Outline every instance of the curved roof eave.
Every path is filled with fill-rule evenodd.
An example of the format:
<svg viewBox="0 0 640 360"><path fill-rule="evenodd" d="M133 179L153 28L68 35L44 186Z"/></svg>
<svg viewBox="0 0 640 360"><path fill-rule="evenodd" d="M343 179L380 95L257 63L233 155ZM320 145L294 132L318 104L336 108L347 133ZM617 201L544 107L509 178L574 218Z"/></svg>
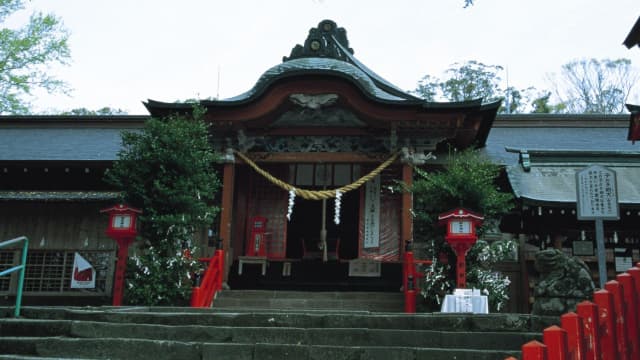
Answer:
<svg viewBox="0 0 640 360"><path fill-rule="evenodd" d="M299 76L318 75L333 76L347 80L361 89L364 95L373 100L384 103L406 104L422 104L424 100L399 91L388 91L389 88L378 86L377 82L369 74L353 64L340 60L320 57L316 58L307 57L305 58L292 59L272 67L263 74L252 88L244 93L224 100L211 101L211 104L221 105L225 103L229 105L250 102L264 93L269 86L282 79Z"/></svg>
<svg viewBox="0 0 640 360"><path fill-rule="evenodd" d="M378 87L394 95L405 99L410 100L425 101L421 98L413 95L399 88L377 74L362 63L356 58L332 35L332 37L335 42L336 46L340 47L343 51L346 57L357 67L370 77Z"/></svg>

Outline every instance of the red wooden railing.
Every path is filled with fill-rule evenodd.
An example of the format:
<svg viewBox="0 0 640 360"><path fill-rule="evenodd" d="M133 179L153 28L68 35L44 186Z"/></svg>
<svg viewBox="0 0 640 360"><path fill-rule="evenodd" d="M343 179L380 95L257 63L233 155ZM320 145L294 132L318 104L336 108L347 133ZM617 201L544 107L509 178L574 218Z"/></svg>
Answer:
<svg viewBox="0 0 640 360"><path fill-rule="evenodd" d="M212 304L217 292L222 289L222 285L224 273L224 250L216 250L212 258L202 258L198 261L209 263L203 274L200 283L193 287L190 305L193 307L210 307Z"/></svg>
<svg viewBox="0 0 640 360"><path fill-rule="evenodd" d="M561 325L548 327L543 332L543 343L532 341L522 345L522 360L583 360L640 360L640 263L623 273L616 276L616 280L607 281L604 289L596 291L593 296L593 301L583 301L576 306L576 313L570 312L561 316ZM505 360L516 360L512 356Z"/></svg>
<svg viewBox="0 0 640 360"><path fill-rule="evenodd" d="M420 293L419 280L421 278L425 275L419 271L417 267L418 264L431 265L431 260L417 260L415 259L412 251L409 250L404 253L403 272L403 289L405 301L404 312L407 313L416 313L416 305L417 295Z"/></svg>

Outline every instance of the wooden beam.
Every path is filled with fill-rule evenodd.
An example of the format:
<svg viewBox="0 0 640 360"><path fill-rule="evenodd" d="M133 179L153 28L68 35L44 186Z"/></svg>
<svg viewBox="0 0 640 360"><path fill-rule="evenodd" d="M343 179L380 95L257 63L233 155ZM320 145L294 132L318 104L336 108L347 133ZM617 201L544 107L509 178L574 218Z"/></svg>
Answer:
<svg viewBox="0 0 640 360"><path fill-rule="evenodd" d="M225 267L224 282L227 282L230 267L232 262L231 254L231 238L233 204L235 165L234 163L225 163L223 170L223 178L222 191L221 208L219 233L223 242L223 248L225 252Z"/></svg>
<svg viewBox="0 0 640 360"><path fill-rule="evenodd" d="M401 233L401 247L400 252L403 256L405 249L405 244L409 241L413 241L413 233L412 235L413 225L412 212L413 200L412 193L408 191L404 191L402 197ZM405 186L410 187L412 186L413 178L413 169L409 164L405 163L402 167L402 179Z"/></svg>
<svg viewBox="0 0 640 360"><path fill-rule="evenodd" d="M252 160L257 163L379 163L389 158L391 154L385 153L372 154L352 153L342 153L312 152L314 153L302 152L274 153L257 152L245 154Z"/></svg>

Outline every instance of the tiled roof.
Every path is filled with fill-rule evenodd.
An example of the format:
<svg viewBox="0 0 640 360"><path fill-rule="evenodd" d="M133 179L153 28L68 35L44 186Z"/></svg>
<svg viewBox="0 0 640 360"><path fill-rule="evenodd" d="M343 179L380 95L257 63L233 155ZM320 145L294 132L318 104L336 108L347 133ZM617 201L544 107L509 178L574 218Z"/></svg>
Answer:
<svg viewBox="0 0 640 360"><path fill-rule="evenodd" d="M126 130L130 131L142 127L145 117L133 116L105 117L75 117L71 119L64 116L33 116L25 117L1 116L0 121L0 161L13 161L17 160L32 161L36 160L51 161L63 160L78 161L111 161L117 159L117 154L121 147L121 132Z"/></svg>
<svg viewBox="0 0 640 360"><path fill-rule="evenodd" d="M597 151L640 151L640 144L633 145L626 139L627 135L628 115L591 116L569 115L539 116L541 115L499 116L489 134L484 152L495 162L505 165L517 164L517 154L505 152L505 147L533 149L547 149ZM117 159L117 154L121 147L120 133L124 130L131 130L142 126L143 118L135 119L136 126L129 123L114 123L108 126L88 126L79 120L72 124L61 125L49 116L46 122L39 121L15 122L7 123L7 117L0 117L0 160L26 160L96 160L111 161ZM31 119L41 119L34 115Z"/></svg>
<svg viewBox="0 0 640 360"><path fill-rule="evenodd" d="M521 149L517 156L527 156L521 162L506 167L507 174L515 196L522 199L526 202L535 204L548 203L576 203L576 173L591 165L602 165L616 172L618 201L622 204L640 204L640 178L640 152L608 151L587 152L579 151L555 151L551 150L541 151Z"/></svg>
<svg viewBox="0 0 640 360"><path fill-rule="evenodd" d="M497 118L487 140L486 146L482 151L488 155L491 160L499 164L508 165L516 163L518 159L517 154L505 152L505 147L547 150L615 151L640 151L640 147L632 145L627 139L628 115L553 115L523 114L521 115L502 115Z"/></svg>
<svg viewBox="0 0 640 360"><path fill-rule="evenodd" d="M117 199L122 195L118 192L98 191L0 191L0 201L10 201L14 200L25 201L112 201Z"/></svg>
<svg viewBox="0 0 640 360"><path fill-rule="evenodd" d="M246 92L237 96L223 100L226 102L242 102L248 100L258 94L263 90L273 81L282 77L304 74L312 74L333 75L352 80L368 95L373 98L384 101L399 101L404 102L409 100L415 102L422 103L423 101L409 94L405 94L401 97L398 93L394 94L390 93L379 87L372 78L372 76L353 64L340 60L329 58L317 58L307 57L286 61L271 68L262 75L253 88Z"/></svg>

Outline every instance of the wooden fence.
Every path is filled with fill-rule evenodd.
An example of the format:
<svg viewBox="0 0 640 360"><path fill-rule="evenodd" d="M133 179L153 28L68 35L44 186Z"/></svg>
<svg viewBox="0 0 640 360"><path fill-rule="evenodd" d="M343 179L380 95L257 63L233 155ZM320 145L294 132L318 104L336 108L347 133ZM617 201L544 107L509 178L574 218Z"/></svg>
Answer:
<svg viewBox="0 0 640 360"><path fill-rule="evenodd" d="M640 262L624 273L617 275L616 279L607 282L604 289L594 292L593 301L584 301L578 304L575 312L570 312L561 316L560 321L560 326L553 326L546 328L543 332L543 342L535 341L528 342L522 346L522 360L640 360ZM512 356L505 360L516 360Z"/></svg>

